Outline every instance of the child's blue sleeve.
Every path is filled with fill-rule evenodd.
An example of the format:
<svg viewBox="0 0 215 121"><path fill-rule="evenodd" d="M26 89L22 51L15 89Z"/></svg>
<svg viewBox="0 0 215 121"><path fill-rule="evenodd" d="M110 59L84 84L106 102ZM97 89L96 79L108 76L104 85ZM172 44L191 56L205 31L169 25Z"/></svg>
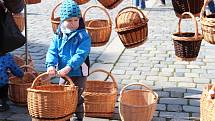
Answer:
<svg viewBox="0 0 215 121"><path fill-rule="evenodd" d="M79 45L76 51L75 50L75 54L72 57L67 63L67 65L71 67L71 68L75 70L79 68L81 65L82 64L83 64L87 56L89 55L91 46L91 39L89 35L87 34L85 30L81 32L78 36L82 36L78 38L82 39L81 40Z"/></svg>
<svg viewBox="0 0 215 121"><path fill-rule="evenodd" d="M24 72L20 69L14 60L11 54L10 56L9 54L8 58L8 62L9 68L11 72L14 76L20 77L20 78L24 76Z"/></svg>

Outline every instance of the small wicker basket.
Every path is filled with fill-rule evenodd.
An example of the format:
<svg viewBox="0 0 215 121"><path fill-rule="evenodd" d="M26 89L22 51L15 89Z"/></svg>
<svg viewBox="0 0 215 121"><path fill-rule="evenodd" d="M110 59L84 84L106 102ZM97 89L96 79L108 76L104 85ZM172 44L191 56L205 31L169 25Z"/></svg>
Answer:
<svg viewBox="0 0 215 121"><path fill-rule="evenodd" d="M91 6L87 8L83 15L83 18L85 22L86 28L89 33L91 37L92 42L91 43L93 47L96 47L105 45L109 40L111 34L112 28L112 24L111 19L108 13L105 9L105 8L98 6ZM87 11L88 11L93 8L98 8L104 11L105 13L108 17L108 19L107 20L103 19L98 19L86 20L85 18Z"/></svg>
<svg viewBox="0 0 215 121"><path fill-rule="evenodd" d="M173 34L173 38L174 44L175 52L177 59L187 61L192 61L196 60L196 59L198 55L203 37L199 32L198 34L198 26L197 22L195 18L192 14L193 13L186 12L181 15L188 15L192 17L195 27L195 33L189 32L181 32L181 31L180 27L182 18L179 18L178 27L178 32L177 32Z"/></svg>
<svg viewBox="0 0 215 121"><path fill-rule="evenodd" d="M49 77L48 73L43 73L38 76L33 82L31 87L27 89L28 93L27 97L28 107L29 114L33 117L37 119L51 119L49 120L61 119L71 115L75 110L77 105L77 87L75 87L71 79L67 76L63 77L64 78L68 81L69 81L70 85L64 85L52 84L37 86L37 83L46 80L44 81L51 80L46 78Z"/></svg>
<svg viewBox="0 0 215 121"><path fill-rule="evenodd" d="M191 18L189 17L191 16L187 15L182 16L182 15L184 12L188 12L192 13L195 17L200 15L201 9L204 3L204 0L172 0L172 3L175 13L178 18Z"/></svg>
<svg viewBox="0 0 215 121"><path fill-rule="evenodd" d="M73 0L79 5L81 5L86 3L90 1L91 0Z"/></svg>
<svg viewBox="0 0 215 121"><path fill-rule="evenodd" d="M118 6L123 0L98 0L104 7L108 9L112 9Z"/></svg>
<svg viewBox="0 0 215 121"><path fill-rule="evenodd" d="M85 102L85 116L94 117L112 117L114 111L117 94L117 84L114 77L108 72L104 70L100 69L98 69L96 70L91 72L90 74L97 72L103 72L110 76L113 82L109 82L97 80L88 80L86 83L86 88L84 93L83 94Z"/></svg>
<svg viewBox="0 0 215 121"><path fill-rule="evenodd" d="M14 18L16 24L21 32L24 30L25 23L24 14L23 13L19 13L17 14L13 14L13 18Z"/></svg>
<svg viewBox="0 0 215 121"><path fill-rule="evenodd" d="M59 3L53 8L51 16L51 20L53 32L55 33L60 23L60 17L55 17L55 12L57 9L62 3L61 2Z"/></svg>
<svg viewBox="0 0 215 121"><path fill-rule="evenodd" d="M119 101L120 101L119 107L119 111L120 115L122 121L151 121L153 117L153 115L156 109L158 99L158 95L152 90L148 87L143 84L139 83L132 83L134 84L125 85L127 86L123 87L120 93ZM140 86L145 88L143 89L133 89L127 90L125 89L132 86Z"/></svg>
<svg viewBox="0 0 215 121"><path fill-rule="evenodd" d="M206 86L205 87L201 96L200 103L200 117L201 121L215 121L215 99L210 98L209 91L212 87L214 85L210 84Z"/></svg>
<svg viewBox="0 0 215 121"><path fill-rule="evenodd" d="M124 8L120 11L119 12L115 20L116 26L116 32L118 33L119 37L123 44L126 48L133 48L143 44L147 39L148 35L148 23L147 25L148 20L145 16L142 11L141 11L135 7L128 7Z"/></svg>
<svg viewBox="0 0 215 121"><path fill-rule="evenodd" d="M25 3L28 4L34 4L41 3L41 0L25 0Z"/></svg>

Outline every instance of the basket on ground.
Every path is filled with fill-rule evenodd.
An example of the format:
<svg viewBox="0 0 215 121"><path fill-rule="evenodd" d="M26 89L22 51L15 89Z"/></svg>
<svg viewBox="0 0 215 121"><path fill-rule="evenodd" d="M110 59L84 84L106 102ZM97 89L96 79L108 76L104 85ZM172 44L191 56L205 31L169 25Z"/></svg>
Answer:
<svg viewBox="0 0 215 121"><path fill-rule="evenodd" d="M25 0L25 3L28 4L34 4L41 3L41 0Z"/></svg>
<svg viewBox="0 0 215 121"><path fill-rule="evenodd" d="M24 30L25 23L24 14L23 13L19 13L17 14L13 14L13 17L16 24L21 32Z"/></svg>
<svg viewBox="0 0 215 121"><path fill-rule="evenodd" d="M147 40L148 34L148 23L147 25L148 20L145 15L144 15L142 11L141 11L135 7L126 7L120 11L115 19L116 27L116 32L118 33L119 37L123 44L126 48L131 48L136 47L142 44Z"/></svg>
<svg viewBox="0 0 215 121"><path fill-rule="evenodd" d="M112 28L112 24L111 19L107 11L106 9L105 11L105 8L98 6L91 6L87 8L83 15L83 20L84 18L86 28L88 32L91 37L92 42L91 42L93 47L96 47L105 45L109 40L111 33ZM108 19L96 19L86 20L86 13L91 9L93 8L98 8L105 12L105 13L108 17Z"/></svg>
<svg viewBox="0 0 215 121"><path fill-rule="evenodd" d="M24 76L25 77L21 78L14 76L9 78L9 99L16 104L21 105L27 105L27 87L28 89L31 85L33 81L37 75L38 74L37 71L30 66L28 65L26 65L19 67L25 71L26 69L26 72L24 72ZM35 73L32 73L33 72Z"/></svg>
<svg viewBox="0 0 215 121"><path fill-rule="evenodd" d="M60 23L60 17L58 16L59 17L55 17L55 14L57 9L62 3L61 2L59 3L53 8L51 16L51 20L53 32L55 33Z"/></svg>
<svg viewBox="0 0 215 121"><path fill-rule="evenodd" d="M98 0L104 7L108 9L112 9L119 5L123 0Z"/></svg>
<svg viewBox="0 0 215 121"><path fill-rule="evenodd" d="M215 121L215 99L210 98L209 91L212 87L214 85L210 84L206 86L205 87L202 93L200 101L200 117L201 121Z"/></svg>
<svg viewBox="0 0 215 121"><path fill-rule="evenodd" d="M209 15L204 14L205 12L205 8L209 1L207 0L206 0L203 7L202 8L201 15L202 13L201 19L201 23L202 31L204 38L204 40L211 44L215 44L215 14L213 13Z"/></svg>
<svg viewBox="0 0 215 121"><path fill-rule="evenodd" d="M84 94L83 94L85 101L85 116L94 117L112 117L114 111L116 99L117 93L117 84L114 78L110 73L106 71L101 69L97 69L97 70L91 72L90 74L97 72L103 72L110 76L113 82L108 81L94 80L87 80L86 84L86 88Z"/></svg>
<svg viewBox="0 0 215 121"><path fill-rule="evenodd" d="M70 85L64 85L52 84L37 86L37 83L46 80L46 82L48 77L48 73L44 73L36 77L31 87L27 89L28 93L27 100L29 113L32 117L40 119L62 119L66 117L71 115L75 110L77 105L77 87L75 87L71 79L67 76L63 77L64 78L68 81L69 81Z"/></svg>
<svg viewBox="0 0 215 121"><path fill-rule="evenodd" d="M91 0L73 0L79 5L81 5L86 3L90 1Z"/></svg>
<svg viewBox="0 0 215 121"><path fill-rule="evenodd" d="M190 18L190 16L183 16L181 15L185 12L189 12L193 14L195 16L199 16L201 11L201 9L204 3L204 0L172 0L172 3L176 16L180 18Z"/></svg>
<svg viewBox="0 0 215 121"><path fill-rule="evenodd" d="M196 60L196 59L198 55L203 37L199 32L198 34L198 26L197 22L195 18L192 14L193 13L186 12L181 15L190 15L192 17L195 27L195 33L189 32L181 32L181 22L182 18L179 18L178 27L178 32L174 33L173 35L173 39L175 51L175 56L176 54L177 59L187 61L192 61Z"/></svg>
<svg viewBox="0 0 215 121"><path fill-rule="evenodd" d="M158 99L158 95L152 90L148 87L143 84L139 83L132 83L134 84L125 85L127 86L123 87L120 93L119 102L120 100L119 106L119 110L120 116L122 121L151 121L153 117L154 112L155 112ZM141 88L135 89L133 88L129 89L127 88L132 86L140 86L145 88L139 89Z"/></svg>

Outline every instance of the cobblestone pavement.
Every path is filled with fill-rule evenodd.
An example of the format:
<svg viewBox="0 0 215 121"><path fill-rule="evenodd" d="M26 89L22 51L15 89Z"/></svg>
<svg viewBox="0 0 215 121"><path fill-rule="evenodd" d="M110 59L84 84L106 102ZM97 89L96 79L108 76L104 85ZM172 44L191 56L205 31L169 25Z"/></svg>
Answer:
<svg viewBox="0 0 215 121"><path fill-rule="evenodd" d="M204 41L202 41L201 49L197 60L192 62L179 61L175 59L175 54L172 39L172 33L176 32L178 20L175 16L170 0L167 0L167 6L160 6L157 1L147 0L147 6L153 4L153 7L147 7L144 12L149 19L148 25L149 29L148 40L142 45L138 47L130 49L125 49L118 37L116 32L112 31L111 38L107 45L100 47L93 47L90 55L91 65L92 65L91 70L101 68L110 72L115 77L120 91L124 85L137 82L144 83L158 93L159 97L157 108L152 121L188 121L199 120L199 111L200 113L199 102L200 97L203 88L206 84L215 82L215 70L213 66L215 65L215 56L213 53L214 47ZM45 71L45 55L53 34L50 19L50 15L52 8L56 5L56 1L43 0L42 3L34 5L28 5L28 29L29 51L34 61L35 67L38 71ZM11 103L11 108L8 112L0 113L0 120L3 119L21 121L30 121L31 119L26 108L17 106ZM112 21L114 26L114 19L120 9L131 5L131 1L123 0L125 1L116 8L112 10L108 11L111 16ZM182 31L194 31L194 26L192 21L189 19L181 21ZM90 75L90 79L104 80L107 75L100 74ZM118 102L117 102L113 119L110 120L119 120L118 109ZM86 116L85 121L106 121L109 119L90 118ZM81 6L82 11L83 10L90 5L99 4L98 2L91 0L91 2ZM88 16L92 17L96 14L99 15L99 11L95 10L93 11L89 11ZM23 53L23 48L14 52L18 54ZM101 13L102 16L107 17L104 13Z"/></svg>

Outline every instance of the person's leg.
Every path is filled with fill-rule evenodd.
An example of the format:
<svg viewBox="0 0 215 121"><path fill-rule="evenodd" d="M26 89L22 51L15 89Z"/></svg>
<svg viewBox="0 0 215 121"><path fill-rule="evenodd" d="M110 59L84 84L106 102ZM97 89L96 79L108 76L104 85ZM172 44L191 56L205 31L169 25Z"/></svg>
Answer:
<svg viewBox="0 0 215 121"><path fill-rule="evenodd" d="M139 0L133 0L133 4L137 7L139 6Z"/></svg>
<svg viewBox="0 0 215 121"><path fill-rule="evenodd" d="M213 0L209 2L208 5L209 8L212 13L215 13L215 5Z"/></svg>
<svg viewBox="0 0 215 121"><path fill-rule="evenodd" d="M141 9L145 9L146 8L145 1L146 0L141 0L141 7L140 5Z"/></svg>
<svg viewBox="0 0 215 121"><path fill-rule="evenodd" d="M164 6L165 4L165 0L161 0L161 2Z"/></svg>
<svg viewBox="0 0 215 121"><path fill-rule="evenodd" d="M6 86L1 86L0 89L0 98L1 102L0 107L0 112L1 112L5 111L9 109L9 105L7 104L8 96L8 85L4 85Z"/></svg>

